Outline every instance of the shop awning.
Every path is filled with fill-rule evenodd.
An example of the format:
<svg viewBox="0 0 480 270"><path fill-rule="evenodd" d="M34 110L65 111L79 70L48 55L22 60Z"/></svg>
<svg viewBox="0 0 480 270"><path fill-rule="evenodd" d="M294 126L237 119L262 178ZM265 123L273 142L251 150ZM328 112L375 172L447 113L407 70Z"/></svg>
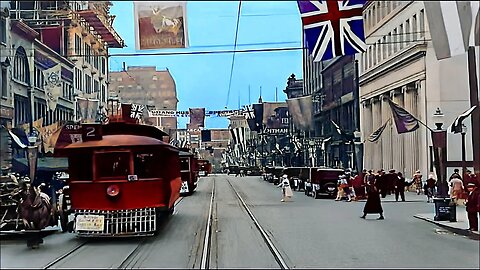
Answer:
<svg viewBox="0 0 480 270"><path fill-rule="evenodd" d="M115 30L108 23L103 21L99 16L95 10L83 10L75 12L79 15L91 26L94 28L94 29L111 48L124 48L124 42Z"/></svg>
<svg viewBox="0 0 480 270"><path fill-rule="evenodd" d="M42 158L38 158L37 165L37 171L46 172L59 172L68 170L68 158L52 157L44 157ZM28 174L28 160L25 158L14 158L12 161L12 171L17 172L21 174Z"/></svg>

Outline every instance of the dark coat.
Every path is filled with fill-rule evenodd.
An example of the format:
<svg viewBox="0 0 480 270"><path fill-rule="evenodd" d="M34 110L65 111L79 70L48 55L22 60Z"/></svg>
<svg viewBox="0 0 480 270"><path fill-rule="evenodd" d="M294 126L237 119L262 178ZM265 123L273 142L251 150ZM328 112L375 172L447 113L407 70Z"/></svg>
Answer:
<svg viewBox="0 0 480 270"><path fill-rule="evenodd" d="M405 185L406 187L405 178L403 177L401 177L397 175L397 178L394 183L398 190L399 189L404 189Z"/></svg>
<svg viewBox="0 0 480 270"><path fill-rule="evenodd" d="M480 192L478 188L477 188L469 194L468 197L466 204L466 211L469 213L474 213L480 211L479 207L480 201Z"/></svg>
<svg viewBox="0 0 480 270"><path fill-rule="evenodd" d="M382 210L380 195L377 188L373 185L372 184L368 190L368 197L363 211L365 214L372 213L383 213L383 208Z"/></svg>
<svg viewBox="0 0 480 270"><path fill-rule="evenodd" d="M388 188L393 189L393 188L395 184L398 179L398 175L395 173L388 173L384 175L385 187Z"/></svg>

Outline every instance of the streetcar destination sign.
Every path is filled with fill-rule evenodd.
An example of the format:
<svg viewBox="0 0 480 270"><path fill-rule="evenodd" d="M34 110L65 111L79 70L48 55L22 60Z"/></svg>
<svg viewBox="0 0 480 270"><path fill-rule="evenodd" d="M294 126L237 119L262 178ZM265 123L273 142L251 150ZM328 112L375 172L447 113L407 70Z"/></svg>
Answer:
<svg viewBox="0 0 480 270"><path fill-rule="evenodd" d="M104 216L102 215L77 215L76 218L75 222L75 226L77 231L103 231L104 225Z"/></svg>

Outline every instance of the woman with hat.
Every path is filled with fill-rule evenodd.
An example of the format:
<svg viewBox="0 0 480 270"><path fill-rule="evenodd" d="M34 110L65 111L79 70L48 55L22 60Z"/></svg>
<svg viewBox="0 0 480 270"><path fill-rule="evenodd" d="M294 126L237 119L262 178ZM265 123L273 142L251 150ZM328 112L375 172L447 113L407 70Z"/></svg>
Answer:
<svg viewBox="0 0 480 270"><path fill-rule="evenodd" d="M291 198L293 195L293 193L291 189L290 184L288 177L288 175L284 174L280 183L277 187L281 187L282 189L282 197L281 202L284 202L288 199L286 198Z"/></svg>
<svg viewBox="0 0 480 270"><path fill-rule="evenodd" d="M422 175L420 171L421 170L417 170L413 176L413 182L415 183L416 191L417 195L419 195L423 188L422 181Z"/></svg>
<svg viewBox="0 0 480 270"><path fill-rule="evenodd" d="M375 184L375 181L370 181L366 184L370 187L368 189L367 187L368 193L368 195L366 203L363 210L363 214L361 218L365 219L367 214L377 213L381 216L377 219L382 220L384 219L383 213L383 209L381 205L380 193L379 193L378 189Z"/></svg>
<svg viewBox="0 0 480 270"><path fill-rule="evenodd" d="M468 197L465 203L466 207L467 215L469 223L469 229L467 230L474 231L478 231L478 214L480 210L480 193L476 184L471 182L467 184L468 196Z"/></svg>

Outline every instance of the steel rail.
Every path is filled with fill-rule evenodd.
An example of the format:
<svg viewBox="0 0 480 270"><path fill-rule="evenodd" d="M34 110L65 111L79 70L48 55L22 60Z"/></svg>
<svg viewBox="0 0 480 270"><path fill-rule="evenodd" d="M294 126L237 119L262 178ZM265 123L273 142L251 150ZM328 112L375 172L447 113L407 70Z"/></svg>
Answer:
<svg viewBox="0 0 480 270"><path fill-rule="evenodd" d="M54 260L49 263L42 268L43 269L48 269L52 267L54 265L66 258L89 242L87 239L86 241L85 241L68 252L58 257Z"/></svg>
<svg viewBox="0 0 480 270"><path fill-rule="evenodd" d="M69 256L88 243L90 239L88 239L68 252L58 257L43 267L42 269L49 269L53 266L57 264L64 259ZM125 265L132 256L137 253L140 248L146 241L150 239L151 238L145 238L128 254L119 266L118 268L126 268L126 265ZM185 198L181 197L180 198L176 200L174 204L174 208Z"/></svg>
<svg viewBox="0 0 480 270"><path fill-rule="evenodd" d="M215 191L215 178L213 178L213 182L211 196L209 210L206 228L204 241L202 255L200 269L207 269L209 268L210 248L211 232L212 222L212 214Z"/></svg>
<svg viewBox="0 0 480 270"><path fill-rule="evenodd" d="M227 178L228 185L229 184L230 185L235 194L242 204L242 205L247 212L250 217L259 231L261 233L262 237L270 250L276 261L282 269L290 269L283 258L280 253L271 240L268 235L255 217L243 199Z"/></svg>

